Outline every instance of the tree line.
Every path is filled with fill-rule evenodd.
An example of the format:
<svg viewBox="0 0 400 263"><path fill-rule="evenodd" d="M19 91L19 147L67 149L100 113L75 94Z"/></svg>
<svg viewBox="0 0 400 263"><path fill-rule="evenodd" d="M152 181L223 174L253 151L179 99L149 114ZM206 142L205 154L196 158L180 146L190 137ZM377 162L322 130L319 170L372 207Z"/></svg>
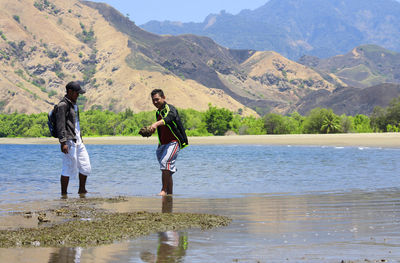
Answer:
<svg viewBox="0 0 400 263"><path fill-rule="evenodd" d="M340 115L335 114L331 109L321 108L315 108L304 116L296 112L285 116L273 113L269 113L262 117L244 116L225 109L210 105L207 111L199 111L192 109L178 109L188 136L204 136L223 135L230 133L241 135L282 134L312 134L345 133L390 132L400 132L400 97L391 101L387 108L375 107L371 116L360 114L354 116ZM155 120L155 111L135 113L129 109L118 113L93 109L80 112L81 129L84 136L136 136L141 127L151 125ZM24 114L15 113L11 114L0 114L0 137L50 137L47 122L47 113L33 114Z"/></svg>

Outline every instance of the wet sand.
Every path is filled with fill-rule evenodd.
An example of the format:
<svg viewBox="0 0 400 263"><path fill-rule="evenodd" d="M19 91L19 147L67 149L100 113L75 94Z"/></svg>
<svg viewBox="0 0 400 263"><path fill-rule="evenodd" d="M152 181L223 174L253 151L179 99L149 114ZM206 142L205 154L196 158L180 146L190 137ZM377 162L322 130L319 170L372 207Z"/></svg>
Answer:
<svg viewBox="0 0 400 263"><path fill-rule="evenodd" d="M348 134L307 134L285 135L252 135L230 136L191 137L189 139L189 144L194 145L225 144L238 144L271 145L279 145L330 146L350 146L373 147L379 147L400 148L400 133L350 133ZM85 144L123 145L121 144L134 145L158 144L158 140L155 136L148 138L144 138L137 136L114 136L110 137L84 137ZM57 144L58 140L54 138L0 138L0 144Z"/></svg>
<svg viewBox="0 0 400 263"><path fill-rule="evenodd" d="M345 193L321 193L298 195L276 194L272 195L260 194L250 194L237 198L197 198L193 199L174 196L169 203L164 203L160 197L129 197L127 202L113 203L104 203L103 208L122 213L146 210L150 212L184 212L217 214L227 216L234 220L228 226L206 231L197 229L185 230L172 230L155 234L125 242L121 242L103 246L62 248L18 248L0 249L0 262L29 262L26 260L35 258L35 262L207 262L363 262L400 262L400 240L398 219L400 215L399 200L400 193L398 188L372 192L356 191ZM159 261L147 261L143 258L152 259L158 258ZM167 257L170 261L161 261Z"/></svg>
<svg viewBox="0 0 400 263"><path fill-rule="evenodd" d="M126 202L129 200L123 197L111 198L84 198L65 199L63 204L56 209L47 209L44 211L32 211L17 213L13 213L17 216L23 217L30 221L36 220L36 226L28 227L23 227L19 226L14 229L8 229L2 230L0 225L0 247L6 248L23 247L80 247L97 246L105 244L111 244L117 241L124 241L155 233L172 229L178 230L195 228L208 229L229 225L231 221L229 218L216 215L193 213L171 213L171 209L168 213L160 212L148 212L144 210L140 211L122 213L120 212L111 212L110 209L102 209L96 206L105 203L112 203L114 207L117 203ZM172 196L165 196L162 200L167 203L172 203Z"/></svg>

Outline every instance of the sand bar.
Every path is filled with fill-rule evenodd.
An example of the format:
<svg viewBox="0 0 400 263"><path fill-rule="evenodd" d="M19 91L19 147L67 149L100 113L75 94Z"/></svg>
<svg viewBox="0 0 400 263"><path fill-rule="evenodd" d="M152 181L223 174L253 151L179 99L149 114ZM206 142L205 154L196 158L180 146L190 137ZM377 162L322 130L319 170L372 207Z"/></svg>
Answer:
<svg viewBox="0 0 400 263"><path fill-rule="evenodd" d="M223 144L230 145L242 144L265 145L281 145L330 146L352 146L371 147L400 148L400 133L351 133L347 134L307 134L285 135L252 135L230 136L191 137L188 139L191 145ZM159 140L155 136L148 138L144 138L137 136L111 136L109 137L84 137L85 144L124 145L136 145L157 144ZM59 142L54 138L0 138L0 144L56 144Z"/></svg>

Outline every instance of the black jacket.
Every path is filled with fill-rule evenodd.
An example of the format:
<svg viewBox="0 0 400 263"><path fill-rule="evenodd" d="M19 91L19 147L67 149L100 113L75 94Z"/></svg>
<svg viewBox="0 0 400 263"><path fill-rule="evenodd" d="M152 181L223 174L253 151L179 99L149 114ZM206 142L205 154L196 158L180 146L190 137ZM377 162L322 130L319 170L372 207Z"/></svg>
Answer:
<svg viewBox="0 0 400 263"><path fill-rule="evenodd" d="M59 103L57 108L56 117L57 122L56 126L58 137L60 143L66 142L68 140L72 140L76 141L75 125L76 117L79 116L79 109L77 114L74 109L74 103L65 96Z"/></svg>
<svg viewBox="0 0 400 263"><path fill-rule="evenodd" d="M156 112L156 119L158 120L159 115L162 119L163 119L164 123L171 131L174 136L178 141L181 149L185 148L188 144L188 140L183 126L179 115L177 110L173 105L165 103L163 109ZM160 140L160 130L161 129L157 128L159 140Z"/></svg>

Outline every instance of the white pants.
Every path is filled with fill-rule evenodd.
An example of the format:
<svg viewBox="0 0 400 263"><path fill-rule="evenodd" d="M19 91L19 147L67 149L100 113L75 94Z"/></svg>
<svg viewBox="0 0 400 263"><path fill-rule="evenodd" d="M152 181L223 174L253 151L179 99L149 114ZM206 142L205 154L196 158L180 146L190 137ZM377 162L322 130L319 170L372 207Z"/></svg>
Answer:
<svg viewBox="0 0 400 263"><path fill-rule="evenodd" d="M69 150L67 154L62 153L62 157L63 163L61 175L69 177L74 177L80 173L86 176L90 175L91 171L91 166L89 157L88 153L84 144L82 143L77 144L72 141L67 141L67 143Z"/></svg>

